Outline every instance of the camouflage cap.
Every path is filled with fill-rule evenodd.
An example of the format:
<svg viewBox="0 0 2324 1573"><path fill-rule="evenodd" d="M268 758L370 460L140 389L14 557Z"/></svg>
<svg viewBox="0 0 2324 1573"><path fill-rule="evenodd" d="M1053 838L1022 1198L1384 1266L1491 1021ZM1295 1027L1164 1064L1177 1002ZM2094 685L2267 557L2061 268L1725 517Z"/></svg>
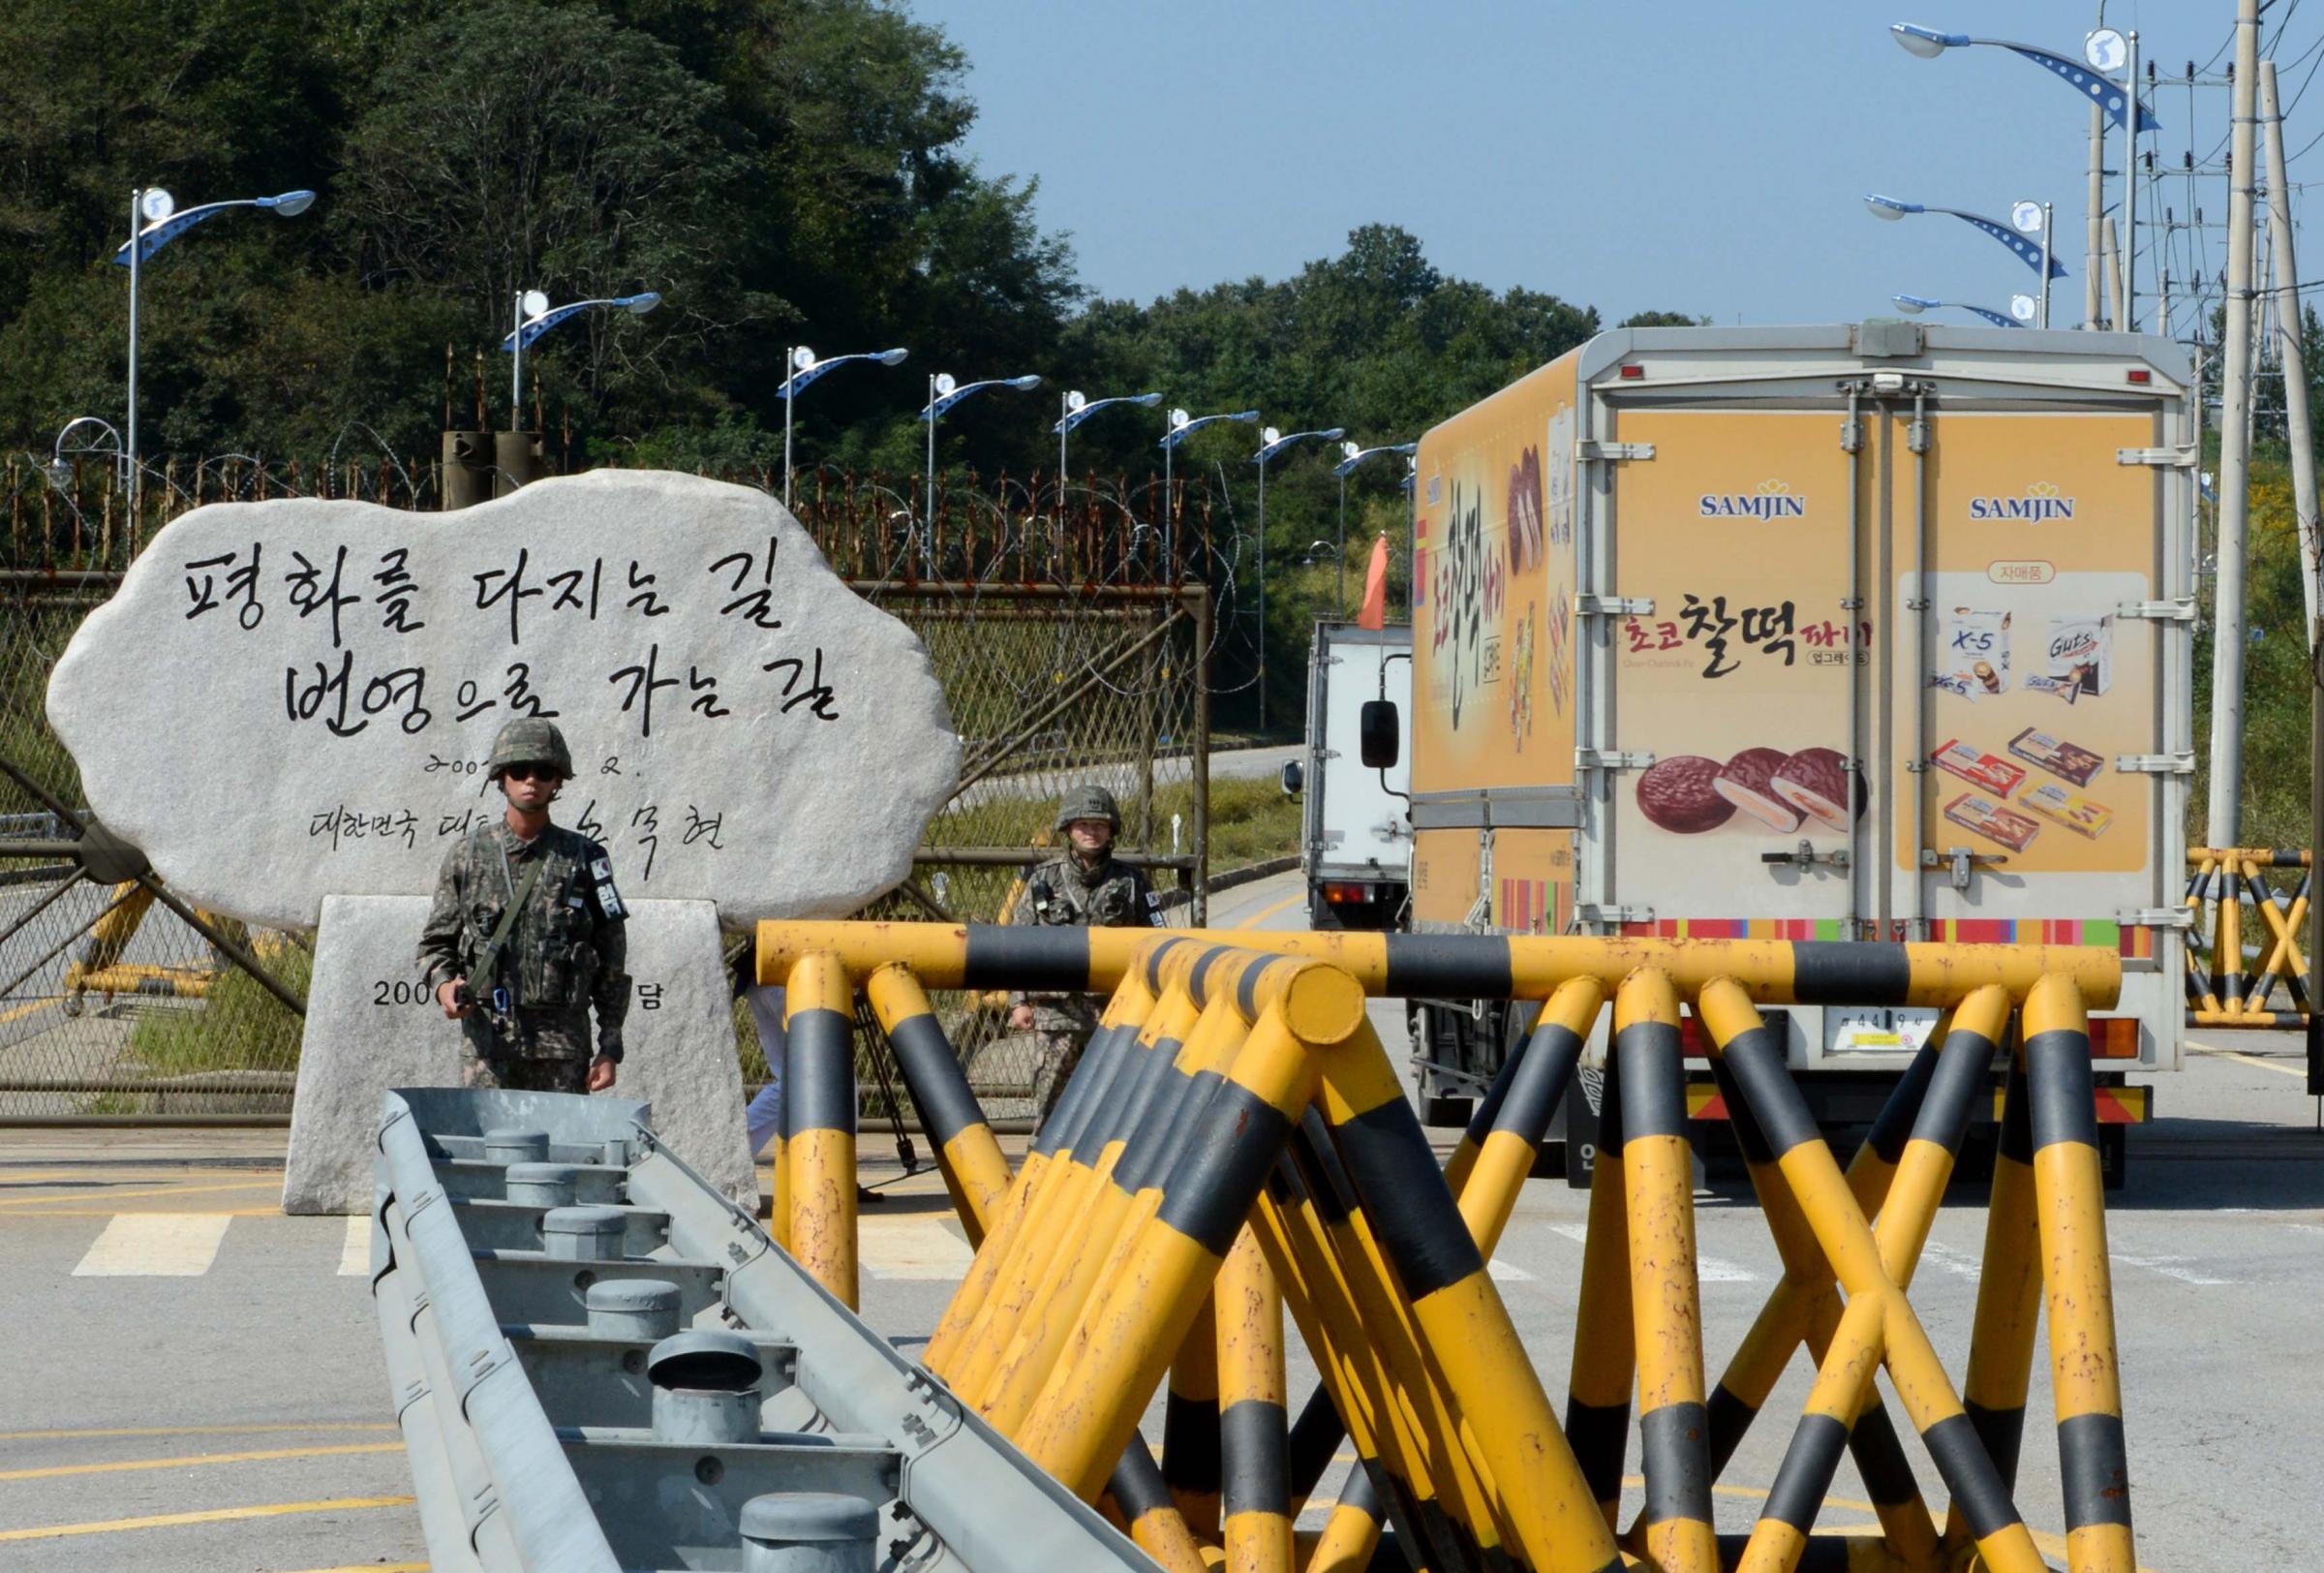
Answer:
<svg viewBox="0 0 2324 1573"><path fill-rule="evenodd" d="M1055 828L1062 832L1071 822L1081 819L1104 819L1116 834L1120 833L1121 821L1116 799L1110 791L1098 786L1085 785L1068 790L1062 795Z"/></svg>
<svg viewBox="0 0 2324 1573"><path fill-rule="evenodd" d="M546 763L570 780L574 772L571 756L561 731L549 721L538 719L516 719L504 725L496 737L487 764L488 777L496 781L511 766L522 763Z"/></svg>

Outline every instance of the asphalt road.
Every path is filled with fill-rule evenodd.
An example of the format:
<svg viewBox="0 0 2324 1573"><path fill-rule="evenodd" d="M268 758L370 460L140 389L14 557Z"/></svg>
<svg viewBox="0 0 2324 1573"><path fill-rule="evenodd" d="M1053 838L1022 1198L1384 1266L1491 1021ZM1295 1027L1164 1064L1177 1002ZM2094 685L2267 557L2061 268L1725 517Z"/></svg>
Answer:
<svg viewBox="0 0 2324 1573"><path fill-rule="evenodd" d="M344 1220L282 1218L274 1207L280 1134L0 1132L0 1318L19 1340L0 1395L0 1569L414 1569L424 1562L364 1277ZM2316 1566L2308 1515L2324 1458L2312 1422L2324 1400L2315 1349L2324 1277L2324 1148L2291 1034L2198 1034L2186 1071L2157 1078L2161 1120L2133 1134L2129 1187L2108 1202L2140 1565L2170 1570ZM865 1210L866 1317L907 1349L929 1331L968 1253L930 1175L899 1181L891 1158L867 1164L889 1201ZM1554 1401L1565 1388L1585 1198L1555 1180L1529 1182L1493 1265L1502 1294ZM1697 1193L1702 1315L1715 1365L1734 1347L1776 1279L1778 1259L1758 1213L1738 1187ZM1966 1348L1984 1218L1973 1187L1960 1187L1936 1222L1911 1299L1957 1381ZM1745 1530L1775 1473L1809 1377L1796 1364L1716 1489L1722 1529ZM2037 1359L2018 1500L2054 1563L2064 1566L2063 1522L2044 1361ZM1296 878L1285 876L1228 892L1214 904L1214 923L1284 927L1302 922ZM1833 1528L1869 1525L1861 1485L1844 1463L1823 1521ZM1401 1043L1400 1009L1376 1011L1384 1037ZM1933 1470L1910 1442L1933 1506L1943 1495ZM1294 1399L1313 1381L1295 1342Z"/></svg>

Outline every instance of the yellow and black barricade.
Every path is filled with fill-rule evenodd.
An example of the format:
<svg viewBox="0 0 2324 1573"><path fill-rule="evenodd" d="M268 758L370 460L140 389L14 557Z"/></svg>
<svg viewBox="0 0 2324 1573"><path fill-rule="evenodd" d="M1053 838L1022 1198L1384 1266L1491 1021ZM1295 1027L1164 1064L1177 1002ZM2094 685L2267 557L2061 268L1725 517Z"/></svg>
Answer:
<svg viewBox="0 0 2324 1573"><path fill-rule="evenodd" d="M924 1353L929 1371L1080 1496L1099 1500L1165 1568L1341 1573L1368 1565L1387 1528L1411 1566L1607 1573L1633 1560L1670 1570L1937 1567L1975 1558L1998 1573L2044 1566L2012 1497L2036 1333L2045 1299L2070 1570L2134 1566L2087 1014L2115 1004L2122 964L2110 951L2067 946L1147 931L802 922L761 926L759 979L790 986L793 1067L784 1156L791 1251L839 1294L854 1297L852 1188L832 1186L853 1155L849 992L861 986L888 1032L976 1255ZM1562 1427L1486 1267L1607 1002L1612 1005ZM1105 993L1109 1004L1081 1064L1013 1175L926 1000L931 987ZM1714 1383L1706 1378L1684 1065L1694 1017L1785 1271ZM1442 1170L1362 1006L1366 995L1536 1001L1542 1010ZM1824 1143L1761 1004L1934 1006L1940 1018L1845 1169ZM1957 1391L1910 1298L1915 1266L1997 1061L2008 1072L1967 1372ZM1715 1533L1712 1489L1796 1352L1816 1368L1804 1410L1748 1537ZM1873 1537L1815 1532L1842 1453L1851 1453L1880 1522ZM1940 1531L1873 1377L1883 1369L1951 1503ZM1294 1518L1345 1438L1359 1464L1320 1532L1294 1532ZM1313 1354L1321 1381L1294 1425L1285 1385L1287 1324ZM1136 1427L1168 1373L1170 1399L1159 1465ZM1617 1518L1635 1424L1643 1504L1627 1527Z"/></svg>

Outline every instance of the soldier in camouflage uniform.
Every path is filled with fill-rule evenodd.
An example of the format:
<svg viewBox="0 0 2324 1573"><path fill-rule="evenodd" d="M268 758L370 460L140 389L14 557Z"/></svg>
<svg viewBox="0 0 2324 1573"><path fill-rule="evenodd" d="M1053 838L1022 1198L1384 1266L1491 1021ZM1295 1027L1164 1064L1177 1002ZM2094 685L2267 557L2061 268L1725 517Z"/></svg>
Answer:
<svg viewBox="0 0 2324 1573"><path fill-rule="evenodd" d="M1115 861L1110 852L1121 823L1113 794L1090 785L1067 791L1061 801L1055 828L1066 837L1067 850L1034 867L1027 876L1010 919L1013 924L1063 926L1161 926L1160 901L1143 871ZM1082 993L1033 994L1015 992L1009 996L1011 1028L1034 1034L1037 1067L1033 1090L1037 1120L1046 1121L1098 1024L1099 1001Z"/></svg>
<svg viewBox="0 0 2324 1573"><path fill-rule="evenodd" d="M544 720L517 720L501 729L486 767L507 802L502 818L474 828L447 851L417 951L417 962L445 1014L464 1025L463 1086L575 1093L610 1088L621 1061L630 981L626 970L626 910L614 886L608 855L599 843L549 822L548 808L574 767L560 729ZM494 957L486 959L493 934L530 877L533 885ZM596 1011L596 1052L590 1052L590 1010Z"/></svg>

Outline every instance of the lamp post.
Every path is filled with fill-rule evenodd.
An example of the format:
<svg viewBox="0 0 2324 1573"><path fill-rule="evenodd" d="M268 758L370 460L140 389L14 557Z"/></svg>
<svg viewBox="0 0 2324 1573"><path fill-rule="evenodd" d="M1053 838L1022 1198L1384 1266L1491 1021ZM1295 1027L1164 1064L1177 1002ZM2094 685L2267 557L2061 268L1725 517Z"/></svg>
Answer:
<svg viewBox="0 0 2324 1573"><path fill-rule="evenodd" d="M126 437L123 443L123 463L127 472L131 515L134 522L142 489L138 464L138 392L139 298L142 260L193 228L232 207L267 208L286 218L303 213L315 200L317 193L302 188L275 196L210 202L178 211L168 191L157 187L132 189L130 239L115 251L112 262L129 268L128 357L126 386Z"/></svg>
<svg viewBox="0 0 2324 1573"><path fill-rule="evenodd" d="M2037 316L2038 308L2034 297L2020 293L2012 296L2010 313L2006 314L1977 305L1962 302L1949 302L1935 298L1904 293L1891 295L1892 302L1902 311L1914 316L1931 309L1957 309L1970 312L1997 326L2021 329Z"/></svg>
<svg viewBox="0 0 2324 1573"><path fill-rule="evenodd" d="M523 351L554 325L589 309L624 309L639 316L652 311L662 301L657 292L643 292L627 296L589 299L552 307L545 293L533 289L515 294L514 326L500 348L512 355L512 393L510 430L523 430L521 366Z"/></svg>
<svg viewBox="0 0 2324 1573"><path fill-rule="evenodd" d="M1149 408L1159 405L1163 395L1158 391L1130 395L1113 396L1092 400L1077 388L1061 394L1061 416L1053 428L1059 439L1059 467L1057 475L1058 518L1061 522L1065 505L1065 479L1067 472L1067 441L1070 431L1107 406L1127 404Z"/></svg>
<svg viewBox="0 0 2324 1573"><path fill-rule="evenodd" d="M1307 440L1338 441L1345 431L1339 427L1285 434L1270 426L1262 429L1263 446L1250 460L1259 468L1258 502L1258 724L1263 733L1266 725L1267 629L1266 622L1266 480L1268 464L1274 455L1298 443Z"/></svg>
<svg viewBox="0 0 2324 1573"><path fill-rule="evenodd" d="M936 484L936 424L942 414L971 395L988 387L1003 386L1019 390L1029 390L1041 385L1041 375L1029 374L1012 378L989 379L961 385L948 373L933 373L929 382L929 402L918 416L928 425L926 494L926 513L923 523L923 552L928 573L933 575L933 540Z"/></svg>
<svg viewBox="0 0 2324 1573"><path fill-rule="evenodd" d="M2053 259L2052 231L2053 208L2051 203L2022 200L2012 204L2011 221L2021 234L2040 233L2042 263L2037 270L2040 280L2038 300L2034 318L2041 328L2046 329L2050 326L2050 263ZM2013 297L2012 308L2015 312L2017 297Z"/></svg>
<svg viewBox="0 0 2324 1573"><path fill-rule="evenodd" d="M1164 562L1175 582L1177 560L1175 554L1175 510L1173 507L1172 476L1175 451L1194 431L1218 421L1258 422L1261 412L1254 410L1191 417L1184 409L1173 409L1168 416L1168 430L1159 445L1163 448L1165 463L1165 485L1163 507Z"/></svg>
<svg viewBox="0 0 2324 1573"><path fill-rule="evenodd" d="M2137 103L2135 125L2130 121L2135 82L2135 54L2121 33L2102 26L2087 36L2083 61L2035 46L1947 32L1912 23L1896 23L1890 29L1899 45L1919 58L1934 59L1950 48L1983 46L2004 48L2046 69L2091 104L2086 264L2086 325L2095 326L2098 307L2103 195L2103 146L2106 121L2127 128L2131 155L2125 163L2125 185L2134 185L2136 134L2158 129L2159 122L2143 103ZM2112 80L2109 73L2127 63L2130 68L2121 85ZM2134 198L2125 215L2135 219ZM2126 246L2135 249L2134 228Z"/></svg>
<svg viewBox="0 0 2324 1573"><path fill-rule="evenodd" d="M830 371L846 363L872 360L889 367L901 364L908 357L908 350L900 348L877 352L855 353L818 360L811 349L798 345L789 351L786 361L791 370L779 393L785 405L783 503L787 510L792 505L793 476L793 429L794 394Z"/></svg>
<svg viewBox="0 0 2324 1573"><path fill-rule="evenodd" d="M108 422L98 416L88 416L74 418L61 428L53 446L51 460L42 467L45 476L51 487L61 491L72 478L74 469L66 460L67 441L81 426L94 426L111 440L111 449L116 470L121 471L126 455L120 432ZM69 449L76 453L104 452L104 447L95 441L85 441Z"/></svg>
<svg viewBox="0 0 2324 1573"><path fill-rule="evenodd" d="M1365 447L1352 442L1343 442L1341 446L1342 458L1331 471L1338 482L1338 538L1339 559L1336 599L1344 608L1344 576L1345 499L1347 477L1365 460L1380 453L1417 454L1417 442Z"/></svg>
<svg viewBox="0 0 2324 1573"><path fill-rule="evenodd" d="M2065 272L2064 265L2047 254L2047 248L2035 244L1999 221L1963 210L1911 202L1877 194L1867 194L1864 200L1868 209L1875 217L1891 222L1915 214L1942 214L1957 217L2001 242L2030 267L2045 278L2063 276Z"/></svg>

